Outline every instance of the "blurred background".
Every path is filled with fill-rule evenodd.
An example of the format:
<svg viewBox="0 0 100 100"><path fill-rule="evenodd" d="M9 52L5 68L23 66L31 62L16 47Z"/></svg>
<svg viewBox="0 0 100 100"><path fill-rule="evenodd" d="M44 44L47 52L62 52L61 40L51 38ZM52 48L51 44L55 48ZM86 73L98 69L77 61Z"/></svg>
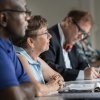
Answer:
<svg viewBox="0 0 100 100"><path fill-rule="evenodd" d="M91 40L93 47L93 48L98 49L100 50L100 0L27 0L28 6L32 11L32 14L35 15L41 15L45 17L48 21L49 27L61 21L67 14L70 10L77 9L88 11L90 13L91 13L92 16L94 21L94 25L92 30L91 31Z"/></svg>

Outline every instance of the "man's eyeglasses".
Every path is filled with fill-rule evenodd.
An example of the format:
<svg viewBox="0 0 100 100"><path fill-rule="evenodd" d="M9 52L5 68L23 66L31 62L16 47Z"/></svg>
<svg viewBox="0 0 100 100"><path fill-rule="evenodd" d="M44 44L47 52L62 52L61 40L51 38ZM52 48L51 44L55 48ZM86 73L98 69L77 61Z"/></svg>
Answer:
<svg viewBox="0 0 100 100"><path fill-rule="evenodd" d="M85 37L81 40L83 40L87 38L88 38L88 33L83 30L77 23L74 19L72 19L73 23L77 26L78 30L79 33L80 31L83 35Z"/></svg>
<svg viewBox="0 0 100 100"><path fill-rule="evenodd" d="M15 12L22 13L26 13L27 15L31 15L31 11L27 10L26 11L22 10L9 9L3 9L1 10L0 11L1 12Z"/></svg>

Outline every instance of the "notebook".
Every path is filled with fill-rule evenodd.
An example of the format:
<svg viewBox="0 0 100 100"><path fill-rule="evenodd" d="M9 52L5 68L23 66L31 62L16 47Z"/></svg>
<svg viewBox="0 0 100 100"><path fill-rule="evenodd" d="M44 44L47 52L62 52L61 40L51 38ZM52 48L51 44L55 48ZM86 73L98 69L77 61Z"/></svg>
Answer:
<svg viewBox="0 0 100 100"><path fill-rule="evenodd" d="M100 92L100 81L93 81L95 82L91 81L82 81L84 82L80 81L82 82L70 82L70 85L67 81L65 84L64 89L60 91L60 93L67 92L74 92L72 93L77 92Z"/></svg>

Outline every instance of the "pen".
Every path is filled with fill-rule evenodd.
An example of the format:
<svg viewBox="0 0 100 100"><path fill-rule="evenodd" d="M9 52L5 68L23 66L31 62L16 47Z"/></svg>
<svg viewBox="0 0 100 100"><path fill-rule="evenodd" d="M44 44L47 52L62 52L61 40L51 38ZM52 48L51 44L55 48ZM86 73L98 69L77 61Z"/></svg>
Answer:
<svg viewBox="0 0 100 100"><path fill-rule="evenodd" d="M89 69L91 67L89 63L88 64Z"/></svg>

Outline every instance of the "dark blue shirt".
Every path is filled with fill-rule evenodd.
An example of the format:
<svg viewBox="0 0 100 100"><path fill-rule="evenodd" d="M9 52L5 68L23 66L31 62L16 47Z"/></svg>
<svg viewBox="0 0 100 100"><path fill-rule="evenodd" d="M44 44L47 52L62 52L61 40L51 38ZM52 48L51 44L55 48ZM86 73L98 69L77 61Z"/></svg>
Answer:
<svg viewBox="0 0 100 100"><path fill-rule="evenodd" d="M5 87L17 86L21 83L26 82L30 82L30 80L23 68L15 53L14 47L13 46L9 40L4 40L0 38L0 89L7 88Z"/></svg>

